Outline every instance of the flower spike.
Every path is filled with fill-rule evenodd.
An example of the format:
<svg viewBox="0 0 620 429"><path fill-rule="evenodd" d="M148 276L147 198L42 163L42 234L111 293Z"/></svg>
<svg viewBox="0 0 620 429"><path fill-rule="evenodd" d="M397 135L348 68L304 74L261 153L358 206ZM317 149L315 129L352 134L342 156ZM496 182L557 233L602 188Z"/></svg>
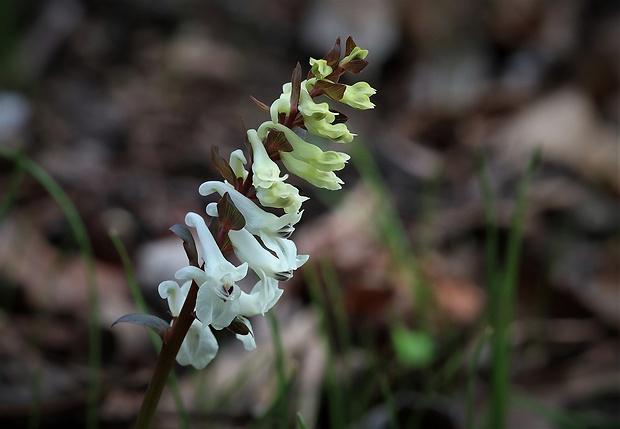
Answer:
<svg viewBox="0 0 620 429"><path fill-rule="evenodd" d="M356 74L366 68L368 51L360 48L351 37L346 39L343 59L340 38L322 59L309 58L310 69L303 80L301 64L297 64L288 83L283 84L281 95L269 105L252 98L259 108L269 112L269 118L256 129L247 129L247 153L239 149L232 152L227 161L216 146L211 147L211 162L224 179L204 181L197 189L202 196L216 195L219 199L206 205L206 213L211 219L208 225L203 217L192 211L186 215L185 222L199 237L195 244L190 229L176 224L172 229L183 241L191 264L175 272L175 278L184 281L181 287L176 281L163 281L158 288L161 298L167 300L173 319L171 329L163 321L163 332L184 336L176 357L178 364L204 368L215 356L219 348L211 329L227 329L235 334L247 350L256 349L256 339L249 318L264 314L274 307L283 293L280 283L291 279L295 271L307 262L309 255L298 255L297 247L291 237L303 214L302 205L308 198L288 181L290 173L317 187L332 190L340 189L344 182L335 174L344 168L350 157L346 153L322 149L308 139L312 135L337 143L350 143L355 136L346 125L347 117L329 105L338 102L359 110L373 109L375 105L369 100L376 91L366 81L347 85L337 82L345 72ZM250 269L254 277L254 284L249 293L242 289ZM173 326L178 323L185 331L178 334ZM231 251L237 259L228 258Z"/></svg>

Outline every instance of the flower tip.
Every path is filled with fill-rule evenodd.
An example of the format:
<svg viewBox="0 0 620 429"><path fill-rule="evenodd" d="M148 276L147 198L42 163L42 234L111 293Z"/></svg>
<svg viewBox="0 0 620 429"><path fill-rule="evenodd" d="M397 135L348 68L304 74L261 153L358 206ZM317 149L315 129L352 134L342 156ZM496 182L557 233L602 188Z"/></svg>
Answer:
<svg viewBox="0 0 620 429"><path fill-rule="evenodd" d="M203 220L201 216L193 212L188 212L186 215L185 219L185 223L189 226L194 228L199 224L201 220Z"/></svg>
<svg viewBox="0 0 620 429"><path fill-rule="evenodd" d="M309 255L299 255L296 257L297 267L298 268L299 268L305 264L309 259Z"/></svg>
<svg viewBox="0 0 620 429"><path fill-rule="evenodd" d="M160 296L162 299L166 299L170 296L174 294L175 290L175 288L178 288L178 284L176 282L167 280L160 283L158 287L158 292Z"/></svg>
<svg viewBox="0 0 620 429"><path fill-rule="evenodd" d="M208 216L213 217L218 217L217 204L218 203L212 202L206 206L206 210L205 210Z"/></svg>
<svg viewBox="0 0 620 429"><path fill-rule="evenodd" d="M216 192L220 192L223 193L231 189L235 189L232 186L226 183L218 181L208 181L201 184L198 189L200 195L205 196L211 195Z"/></svg>

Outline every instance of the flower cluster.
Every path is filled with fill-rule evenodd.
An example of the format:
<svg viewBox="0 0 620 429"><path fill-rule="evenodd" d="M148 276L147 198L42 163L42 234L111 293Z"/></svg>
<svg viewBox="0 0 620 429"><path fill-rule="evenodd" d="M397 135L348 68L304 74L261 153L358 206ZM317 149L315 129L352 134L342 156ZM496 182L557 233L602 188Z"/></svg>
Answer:
<svg viewBox="0 0 620 429"><path fill-rule="evenodd" d="M224 181L209 181L200 185L199 192L202 196L219 195L219 202L206 205L206 212L211 220L208 226L203 217L195 213L188 213L184 221L198 235L203 262L184 267L174 275L184 283L180 286L176 281L164 281L159 286L159 295L168 301L174 323L192 286L198 286L193 321L177 355L177 363L203 368L215 357L219 346L210 328L218 330L226 328L234 332L248 351L257 347L249 317L264 314L274 306L282 294L279 283L290 279L294 271L308 260L308 255L298 255L296 245L290 238L303 213L302 204L306 199L295 186L285 182L289 174L282 174L278 161L291 173L318 187L333 190L340 189L343 182L334 172L343 169L350 156L344 153L323 150L303 139L306 132L338 143L349 143L355 138L346 125L346 116L331 109L329 103L314 101L319 95L358 109L369 109L375 106L369 101L375 90L363 81L348 86L337 81L346 72L357 74L365 68L367 51L358 48L350 36L346 42L346 51L342 59L340 39L323 59L310 59L311 68L306 79L302 81L301 65L295 68L291 82L283 86L282 95L269 106L256 100L259 106L270 113L271 120L247 131L250 152L247 158L241 150L233 151L228 160L223 158L216 147L211 148L213 163L223 177ZM247 276L249 271L254 274L255 284L249 292L244 291L236 284ZM225 257L233 252L240 264L236 266ZM282 209L284 213L278 216L264 208Z"/></svg>

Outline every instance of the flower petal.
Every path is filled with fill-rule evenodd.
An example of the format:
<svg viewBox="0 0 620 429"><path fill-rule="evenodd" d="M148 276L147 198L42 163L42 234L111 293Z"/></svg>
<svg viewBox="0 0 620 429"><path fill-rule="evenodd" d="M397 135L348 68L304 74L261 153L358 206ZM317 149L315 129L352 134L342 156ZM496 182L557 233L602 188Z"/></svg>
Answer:
<svg viewBox="0 0 620 429"><path fill-rule="evenodd" d="M280 177L280 170L278 166L274 161L270 159L264 146L262 141L258 137L256 130L251 129L247 131L248 139L251 145L253 154L253 163L252 167L253 173L253 183L255 187L269 188L274 183L282 182L289 176L287 175Z"/></svg>
<svg viewBox="0 0 620 429"><path fill-rule="evenodd" d="M248 172L244 166L247 162L247 160L241 149L237 149L230 154L229 164L234 173L236 177L244 179L248 176Z"/></svg>
<svg viewBox="0 0 620 429"><path fill-rule="evenodd" d="M280 155L283 163L286 167L288 171L305 180L317 187L332 190L336 190L341 189L343 182L333 171L326 171L320 170L307 163L296 158L292 153L282 152Z"/></svg>
<svg viewBox="0 0 620 429"><path fill-rule="evenodd" d="M252 326L249 320L245 317L239 316L238 318L241 322L245 324L250 332L246 335L236 334L237 339L239 339L243 343L245 350L250 351L256 349L256 344L253 331Z"/></svg>
<svg viewBox="0 0 620 429"><path fill-rule="evenodd" d="M281 260L266 249L258 242L255 236L245 229L236 231L230 230L229 236L236 254L240 261L247 263L256 273L262 272L266 275L282 281L288 280L292 277L294 268L287 265L285 260Z"/></svg>
<svg viewBox="0 0 620 429"><path fill-rule="evenodd" d="M213 287L206 287L202 286L198 292L196 306L196 314L199 320L205 325L211 325L216 329L220 330L226 328L234 319L238 315L239 309L239 297L242 291L236 286L233 287L234 298L225 300L220 297L215 291Z"/></svg>
<svg viewBox="0 0 620 429"><path fill-rule="evenodd" d="M284 291L278 288L278 282L273 278L265 276L264 273L259 273L260 280L255 284L250 294L242 294L239 299L239 314L243 316L250 317L258 315L263 315L275 305Z"/></svg>
<svg viewBox="0 0 620 429"><path fill-rule="evenodd" d="M346 87L344 94L340 102L344 103L356 109L363 110L375 108L375 104L370 101L370 97L376 93L376 90L370 86L367 82L358 82L353 85Z"/></svg>
<svg viewBox="0 0 620 429"><path fill-rule="evenodd" d="M310 58L311 72L316 78L320 79L324 78L328 76L333 72L333 67L329 66L326 60L322 59L317 60L313 58Z"/></svg>
<svg viewBox="0 0 620 429"><path fill-rule="evenodd" d="M270 109L270 115L273 122L278 122L278 117L280 114L289 115L291 106L290 105L290 99L291 97L292 85L290 81L282 86L282 93L280 97L271 104Z"/></svg>
<svg viewBox="0 0 620 429"><path fill-rule="evenodd" d="M276 253L277 257L285 262L287 266L294 270L300 267L309 259L309 255L298 255L295 243L291 240L281 237L271 235L261 232L260 237L266 247Z"/></svg>
<svg viewBox="0 0 620 429"><path fill-rule="evenodd" d="M196 228L203 251L203 257L205 261L205 272L207 276L213 279L217 282L224 282L224 279L229 282L233 282L241 280L247 273L247 264L243 264L237 267L225 259L214 238L205 223L204 219L196 213L189 212L186 216L186 225Z"/></svg>
<svg viewBox="0 0 620 429"><path fill-rule="evenodd" d="M267 188L256 187L256 193L257 197L263 206L278 208L283 208L287 214L300 212L301 204L309 198L307 197L300 196L298 189L291 185L286 183L274 183L271 187Z"/></svg>
<svg viewBox="0 0 620 429"><path fill-rule="evenodd" d="M158 285L158 291L161 298L167 299L171 314L175 317L179 315L189 289L189 285L191 285L191 281L184 283L183 288L179 287L178 283L174 281L164 281Z"/></svg>
<svg viewBox="0 0 620 429"><path fill-rule="evenodd" d="M219 348L217 341L210 328L196 320L192 324L182 344L176 357L177 362L182 365L192 365L197 369L201 369L207 366L216 355Z"/></svg>

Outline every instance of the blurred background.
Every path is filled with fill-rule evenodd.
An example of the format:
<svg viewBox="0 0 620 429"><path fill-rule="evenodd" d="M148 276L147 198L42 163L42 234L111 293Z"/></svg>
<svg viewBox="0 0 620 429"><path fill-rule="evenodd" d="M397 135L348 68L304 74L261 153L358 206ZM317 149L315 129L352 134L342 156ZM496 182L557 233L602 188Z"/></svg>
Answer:
<svg viewBox="0 0 620 429"><path fill-rule="evenodd" d="M533 152L541 150L528 190L510 336L511 398L506 427L514 429L618 428L620 403L620 268L619 85L620 4L612 0L388 0L1 0L0 5L0 399L1 428L84 428L93 376L93 328L101 340L100 360L95 369L101 382L96 409L101 428L129 428L134 421L157 355L144 328L127 325L109 327L119 316L138 311L120 255L109 234L112 229L127 249L139 287L153 312L169 320L156 286L187 263L180 241L167 230L189 211L203 213L207 200L196 193L200 182L220 179L210 162L210 145L217 145L225 156L244 145L244 131L269 119L250 99L250 95L267 104L278 98L297 61L308 71L308 57L321 58L339 38L350 36L369 53L370 66L358 78L377 88L374 111L343 110L357 139L351 145L332 147L354 157L342 174L345 189L332 194L295 182L310 199L293 239L311 261L283 286L286 293L274 309L283 351L279 354L268 317L253 319L258 349L247 353L230 332L218 332L220 354L204 371L177 368L178 388L193 428L292 427L298 410L309 428L465 428L473 410L477 426L493 401L492 360L485 332L495 301L489 294L491 260L497 260L499 275L503 275L520 183ZM89 292L89 266L65 211L39 178L17 167L18 152L50 174L76 206L91 243L98 301ZM174 397L165 392L157 428L180 427ZM277 386L279 357L288 377L285 396ZM495 207L495 229L487 213Z"/></svg>

